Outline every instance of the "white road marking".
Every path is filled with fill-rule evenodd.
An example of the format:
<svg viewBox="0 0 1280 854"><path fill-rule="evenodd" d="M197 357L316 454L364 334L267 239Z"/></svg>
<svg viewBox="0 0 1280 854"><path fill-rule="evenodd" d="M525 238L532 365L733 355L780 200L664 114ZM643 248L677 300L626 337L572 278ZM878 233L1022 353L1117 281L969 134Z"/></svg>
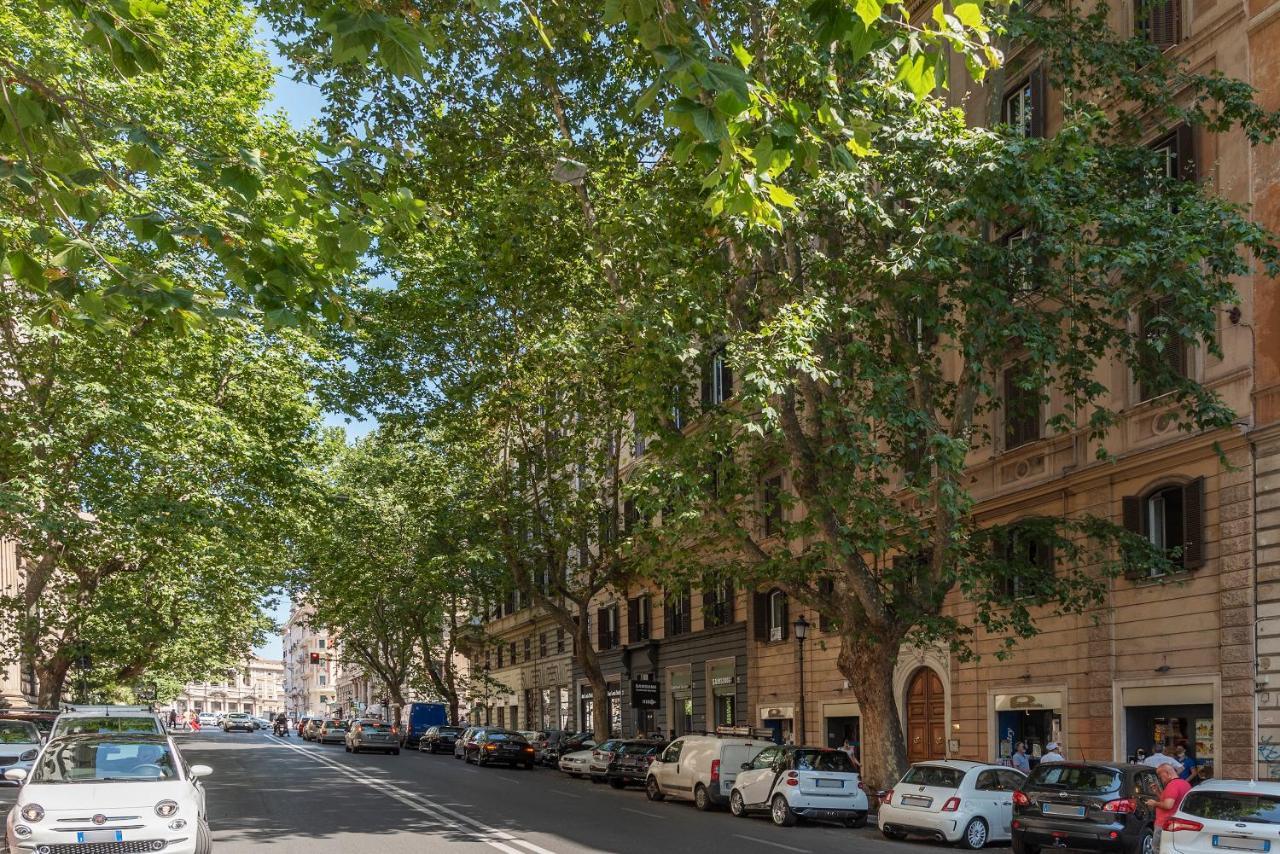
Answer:
<svg viewBox="0 0 1280 854"><path fill-rule="evenodd" d="M625 807L621 807L621 810L648 817L657 818L661 819L665 817L659 814Z"/></svg>
<svg viewBox="0 0 1280 854"><path fill-rule="evenodd" d="M756 837L738 834L733 834L737 838L742 839L773 847L795 852L799 852L799 854L812 854L809 850L774 842Z"/></svg>
<svg viewBox="0 0 1280 854"><path fill-rule="evenodd" d="M514 783L518 783L522 781L515 778L503 775L495 775L500 779Z"/></svg>
<svg viewBox="0 0 1280 854"><path fill-rule="evenodd" d="M581 799L581 795L570 791L556 788L552 790L563 796L572 798Z"/></svg>
<svg viewBox="0 0 1280 854"><path fill-rule="evenodd" d="M446 808L430 801L421 796L398 787L386 779L379 779L345 764L334 761L315 751L291 744L270 735L271 740L300 754L336 770L354 781L364 784L420 813L430 816L446 824L452 824L455 830L463 830L458 824L464 824L487 836L478 840L507 854L526 854L526 852L510 846L516 845L538 854L556 854L549 850Z"/></svg>

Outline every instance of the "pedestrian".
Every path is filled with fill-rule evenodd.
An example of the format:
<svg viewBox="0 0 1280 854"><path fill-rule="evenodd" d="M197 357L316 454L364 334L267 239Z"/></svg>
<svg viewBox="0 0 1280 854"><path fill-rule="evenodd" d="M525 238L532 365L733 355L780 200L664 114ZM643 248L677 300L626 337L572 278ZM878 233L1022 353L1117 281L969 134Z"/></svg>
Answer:
<svg viewBox="0 0 1280 854"><path fill-rule="evenodd" d="M846 737L843 742L841 749L848 757L855 771L860 771L860 762L856 754L856 749L850 739Z"/></svg>
<svg viewBox="0 0 1280 854"><path fill-rule="evenodd" d="M1178 810L1183 799L1191 788L1190 783L1180 778L1172 763L1168 762L1157 766L1156 772L1163 786L1159 800L1149 799L1145 801L1146 805L1156 809L1156 817L1152 850L1158 852L1160 848L1162 830L1166 821Z"/></svg>
<svg viewBox="0 0 1280 854"><path fill-rule="evenodd" d="M1012 758L1012 767L1028 775L1031 771L1029 758L1026 753L1026 746L1024 742L1018 742L1015 746Z"/></svg>
<svg viewBox="0 0 1280 854"><path fill-rule="evenodd" d="M1195 770L1199 764L1197 760L1188 754L1185 745L1179 745L1175 748L1174 755L1174 759L1182 766L1182 770L1179 775L1182 779L1190 781L1195 775Z"/></svg>
<svg viewBox="0 0 1280 854"><path fill-rule="evenodd" d="M1134 761L1138 764L1144 764L1147 757L1147 753L1145 749L1141 747L1137 749Z"/></svg>
<svg viewBox="0 0 1280 854"><path fill-rule="evenodd" d="M1164 744L1154 745L1152 754L1143 760L1143 764L1153 767L1158 768L1165 764L1174 766L1175 776L1182 774L1183 766L1175 758L1164 753Z"/></svg>
<svg viewBox="0 0 1280 854"><path fill-rule="evenodd" d="M171 709L168 716L168 728L174 731L177 727L177 720L178 718L176 709Z"/></svg>
<svg viewBox="0 0 1280 854"><path fill-rule="evenodd" d="M191 717L191 730L196 733L200 732L201 725L197 714L193 713Z"/></svg>
<svg viewBox="0 0 1280 854"><path fill-rule="evenodd" d="M1051 741L1046 745L1047 751L1040 759L1040 764L1055 762L1065 762L1066 760L1062 752L1065 745L1055 741Z"/></svg>

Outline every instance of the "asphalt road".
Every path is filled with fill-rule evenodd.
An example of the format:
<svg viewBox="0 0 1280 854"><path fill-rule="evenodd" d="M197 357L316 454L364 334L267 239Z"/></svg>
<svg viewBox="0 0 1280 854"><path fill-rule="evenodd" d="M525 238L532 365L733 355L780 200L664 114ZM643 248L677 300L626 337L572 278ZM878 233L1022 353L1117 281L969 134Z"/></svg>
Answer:
<svg viewBox="0 0 1280 854"><path fill-rule="evenodd" d="M578 852L733 854L818 854L837 850L873 854L939 854L950 849L937 843L891 842L872 827L857 830L814 824L778 829L766 818L736 819L726 812L698 813L689 803L650 803L638 788L621 791L545 769L478 768L447 757L405 751L401 755L347 754L339 745L323 746L261 734L226 734L217 731L175 736L188 762L209 764L215 773L206 781L211 822L217 854L403 854L447 850L452 854L574 854ZM12 790L0 790L0 804L12 802Z"/></svg>

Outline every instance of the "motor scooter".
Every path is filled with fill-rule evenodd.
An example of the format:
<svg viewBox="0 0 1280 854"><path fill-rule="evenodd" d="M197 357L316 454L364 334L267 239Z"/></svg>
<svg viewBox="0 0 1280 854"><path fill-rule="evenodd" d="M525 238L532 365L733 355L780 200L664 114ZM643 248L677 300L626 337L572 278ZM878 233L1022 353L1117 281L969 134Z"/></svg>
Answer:
<svg viewBox="0 0 1280 854"><path fill-rule="evenodd" d="M287 724L276 720L273 725L273 734L278 737L289 737L289 728Z"/></svg>

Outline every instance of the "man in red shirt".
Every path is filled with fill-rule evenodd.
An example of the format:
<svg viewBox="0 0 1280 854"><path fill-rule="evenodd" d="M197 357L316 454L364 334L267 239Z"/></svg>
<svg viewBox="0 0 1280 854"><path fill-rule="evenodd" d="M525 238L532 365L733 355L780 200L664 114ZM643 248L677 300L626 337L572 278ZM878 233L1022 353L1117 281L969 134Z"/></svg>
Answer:
<svg viewBox="0 0 1280 854"><path fill-rule="evenodd" d="M1180 778L1172 765L1163 764L1158 767L1156 772L1163 786L1159 800L1149 799L1145 801L1146 805L1156 809L1156 817L1152 851L1159 852L1164 823L1179 809L1181 802L1191 788L1188 782Z"/></svg>

